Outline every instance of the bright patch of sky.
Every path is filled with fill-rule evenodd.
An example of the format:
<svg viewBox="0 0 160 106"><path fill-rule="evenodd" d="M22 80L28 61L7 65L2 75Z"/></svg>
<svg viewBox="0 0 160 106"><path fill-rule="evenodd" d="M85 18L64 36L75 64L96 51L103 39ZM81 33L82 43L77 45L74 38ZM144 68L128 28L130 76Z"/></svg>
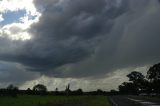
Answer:
<svg viewBox="0 0 160 106"><path fill-rule="evenodd" d="M0 5L1 9L0 7L0 13L3 13L9 11L13 11L24 10L24 8L27 12L31 12L32 14L36 13L36 8L34 7L33 0L0 0Z"/></svg>
<svg viewBox="0 0 160 106"><path fill-rule="evenodd" d="M41 14L38 12L37 11L33 3L33 0L0 0L0 29L0 37L4 37L8 38L12 40L27 40L31 39L31 35L27 32L27 30L33 22L38 22L39 18ZM19 29L18 31L14 32L17 28ZM14 31L13 30L14 28Z"/></svg>
<svg viewBox="0 0 160 106"><path fill-rule="evenodd" d="M4 19L1 13L0 15L0 21L1 23Z"/></svg>
<svg viewBox="0 0 160 106"><path fill-rule="evenodd" d="M16 22L17 23L21 21L19 20L20 18L25 16L26 12L25 10L17 10L19 11L15 11L11 12L13 11L9 11L7 12L2 14L4 20L1 22L0 21L0 26L3 26L7 24L15 23Z"/></svg>

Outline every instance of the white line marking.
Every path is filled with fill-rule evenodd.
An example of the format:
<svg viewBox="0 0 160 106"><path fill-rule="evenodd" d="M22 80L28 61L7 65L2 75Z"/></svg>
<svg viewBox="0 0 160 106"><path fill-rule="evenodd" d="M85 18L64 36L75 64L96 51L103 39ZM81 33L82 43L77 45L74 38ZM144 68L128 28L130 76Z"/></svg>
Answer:
<svg viewBox="0 0 160 106"><path fill-rule="evenodd" d="M127 99L137 102L142 102L142 100L138 100L130 98Z"/></svg>
<svg viewBox="0 0 160 106"><path fill-rule="evenodd" d="M109 98L113 104L114 106L118 106L115 102L110 96Z"/></svg>
<svg viewBox="0 0 160 106"><path fill-rule="evenodd" d="M160 105L156 104L158 103L144 101L143 100L139 100L130 98L127 99L137 102L138 102L146 106L160 106Z"/></svg>

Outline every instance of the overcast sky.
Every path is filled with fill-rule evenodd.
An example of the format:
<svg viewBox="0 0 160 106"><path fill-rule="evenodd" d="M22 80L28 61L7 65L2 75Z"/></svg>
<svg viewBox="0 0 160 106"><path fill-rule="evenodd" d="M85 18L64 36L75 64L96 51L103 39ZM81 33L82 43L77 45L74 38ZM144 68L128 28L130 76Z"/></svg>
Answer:
<svg viewBox="0 0 160 106"><path fill-rule="evenodd" d="M82 88L86 91L91 90L95 90L99 88L104 90L117 89L118 85L127 80L126 75L132 71L138 71L145 74L150 66L160 61L160 48L159 50L160 42L159 43L160 35L160 0L0 0L0 76L0 88L5 87L9 84L13 84L18 86L22 89L25 89L39 83L44 84L48 87L49 90L53 90L57 87L62 90L63 90L68 83L71 83L71 89L75 89Z"/></svg>

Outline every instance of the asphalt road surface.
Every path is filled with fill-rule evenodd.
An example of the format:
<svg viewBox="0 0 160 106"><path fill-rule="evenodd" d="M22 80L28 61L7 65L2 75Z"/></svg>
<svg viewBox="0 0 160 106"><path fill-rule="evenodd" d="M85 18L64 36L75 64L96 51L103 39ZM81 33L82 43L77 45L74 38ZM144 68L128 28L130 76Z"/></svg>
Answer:
<svg viewBox="0 0 160 106"><path fill-rule="evenodd" d="M110 96L109 99L112 105L113 106L160 106L160 102L151 101L138 98L138 96L136 97L135 95L134 97L130 96Z"/></svg>

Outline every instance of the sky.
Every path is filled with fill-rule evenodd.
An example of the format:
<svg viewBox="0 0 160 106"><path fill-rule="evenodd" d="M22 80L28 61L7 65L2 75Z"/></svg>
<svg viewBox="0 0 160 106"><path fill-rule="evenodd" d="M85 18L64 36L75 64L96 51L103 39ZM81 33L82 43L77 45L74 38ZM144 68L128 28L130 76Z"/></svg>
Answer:
<svg viewBox="0 0 160 106"><path fill-rule="evenodd" d="M105 90L117 89L118 85L128 80L126 76L129 72L136 71L146 74L146 73L150 66L160 61L160 51L159 47L160 31L160 1L158 0L0 0L0 76L0 88L5 87L12 83L22 89L32 88L36 84L43 84L47 86L48 90L54 90L58 88L63 91L69 82L72 90L81 88L85 91L95 90L99 88Z"/></svg>

